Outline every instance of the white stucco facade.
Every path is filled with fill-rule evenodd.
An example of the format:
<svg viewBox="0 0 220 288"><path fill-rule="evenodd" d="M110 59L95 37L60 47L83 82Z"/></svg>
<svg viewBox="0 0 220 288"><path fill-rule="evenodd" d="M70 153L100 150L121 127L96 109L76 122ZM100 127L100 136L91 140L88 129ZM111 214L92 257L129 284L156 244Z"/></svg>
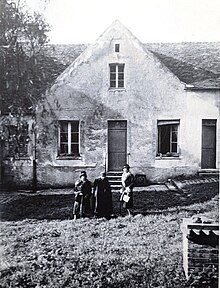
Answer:
<svg viewBox="0 0 220 288"><path fill-rule="evenodd" d="M219 168L218 154L219 138L219 104L220 90L213 91L185 90L186 86L165 66L150 52L145 50L141 43L121 24L116 21L65 70L58 78L53 86L46 94L46 100L40 104L37 114L38 137L37 152L37 173L38 183L43 186L63 186L70 185L77 179L79 171L86 170L91 179L95 178L103 170L109 170L109 137L108 124L110 120L121 121L126 121L126 163L128 160L134 174L145 174L150 181L161 181L171 177L195 174L201 169L202 133L202 119L214 119L216 124L216 159L215 168ZM60 157L58 151L59 136L58 131L59 121L79 121L79 145L80 155L76 157ZM174 156L158 155L158 121L167 121L178 121L178 154ZM109 66L112 63L124 64L124 88L110 88L110 79ZM115 44L120 44L120 51L115 53Z"/></svg>

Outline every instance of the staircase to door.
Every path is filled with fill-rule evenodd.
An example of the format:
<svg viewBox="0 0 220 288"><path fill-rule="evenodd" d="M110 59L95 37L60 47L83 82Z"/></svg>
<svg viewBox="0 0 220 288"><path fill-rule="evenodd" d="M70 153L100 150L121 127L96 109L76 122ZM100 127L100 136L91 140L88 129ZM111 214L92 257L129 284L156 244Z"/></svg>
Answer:
<svg viewBox="0 0 220 288"><path fill-rule="evenodd" d="M118 171L109 171L111 172L107 172L107 177L109 181L112 191L117 192L121 189L121 180L122 172Z"/></svg>

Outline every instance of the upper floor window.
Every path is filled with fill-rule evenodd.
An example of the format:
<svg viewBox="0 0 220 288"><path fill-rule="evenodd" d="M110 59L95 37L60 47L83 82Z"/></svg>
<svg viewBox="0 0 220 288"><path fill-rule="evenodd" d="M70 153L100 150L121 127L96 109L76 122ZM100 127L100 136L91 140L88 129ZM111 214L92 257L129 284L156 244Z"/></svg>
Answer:
<svg viewBox="0 0 220 288"><path fill-rule="evenodd" d="M124 88L124 64L110 64L110 88Z"/></svg>
<svg viewBox="0 0 220 288"><path fill-rule="evenodd" d="M178 143L179 139L178 135L179 125L179 120L164 120L162 121L158 121L158 154L162 154L164 156L178 156L179 154L179 147Z"/></svg>
<svg viewBox="0 0 220 288"><path fill-rule="evenodd" d="M120 50L120 44L115 44L115 52L119 52Z"/></svg>
<svg viewBox="0 0 220 288"><path fill-rule="evenodd" d="M24 124L19 126L15 125L10 125L8 128L9 135L8 142L8 156L15 157L27 157L28 155L28 145L29 141L28 128L28 124Z"/></svg>
<svg viewBox="0 0 220 288"><path fill-rule="evenodd" d="M59 147L58 151L59 156L80 156L79 133L79 121L60 121L59 130Z"/></svg>

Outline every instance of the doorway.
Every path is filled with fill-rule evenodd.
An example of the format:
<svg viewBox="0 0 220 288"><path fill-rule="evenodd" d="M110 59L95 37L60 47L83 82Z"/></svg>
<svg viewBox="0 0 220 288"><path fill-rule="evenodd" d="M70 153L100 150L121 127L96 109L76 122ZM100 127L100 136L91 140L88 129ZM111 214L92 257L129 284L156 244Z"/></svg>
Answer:
<svg viewBox="0 0 220 288"><path fill-rule="evenodd" d="M118 171L122 170L123 165L127 164L126 163L127 149L127 121L125 120L117 120L111 121L113 120L109 121L108 122L108 171Z"/></svg>
<svg viewBox="0 0 220 288"><path fill-rule="evenodd" d="M216 167L216 120L204 119L206 120L202 120L202 149L201 164L201 168L204 169L215 169Z"/></svg>

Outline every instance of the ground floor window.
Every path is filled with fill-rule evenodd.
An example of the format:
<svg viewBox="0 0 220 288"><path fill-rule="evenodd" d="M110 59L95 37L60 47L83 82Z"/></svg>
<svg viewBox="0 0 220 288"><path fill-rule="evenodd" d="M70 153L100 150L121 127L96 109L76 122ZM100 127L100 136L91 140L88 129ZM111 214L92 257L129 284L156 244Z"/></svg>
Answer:
<svg viewBox="0 0 220 288"><path fill-rule="evenodd" d="M157 124L158 128L158 150L157 154L160 155L169 157L170 156L179 156L178 134L180 121L178 120L158 120Z"/></svg>
<svg viewBox="0 0 220 288"><path fill-rule="evenodd" d="M8 128L8 156L13 157L24 157L28 156L28 147L29 139L28 128L28 124L23 124L21 125L9 125Z"/></svg>
<svg viewBox="0 0 220 288"><path fill-rule="evenodd" d="M59 124L59 131L58 155L61 156L80 156L79 129L79 121L60 121Z"/></svg>

